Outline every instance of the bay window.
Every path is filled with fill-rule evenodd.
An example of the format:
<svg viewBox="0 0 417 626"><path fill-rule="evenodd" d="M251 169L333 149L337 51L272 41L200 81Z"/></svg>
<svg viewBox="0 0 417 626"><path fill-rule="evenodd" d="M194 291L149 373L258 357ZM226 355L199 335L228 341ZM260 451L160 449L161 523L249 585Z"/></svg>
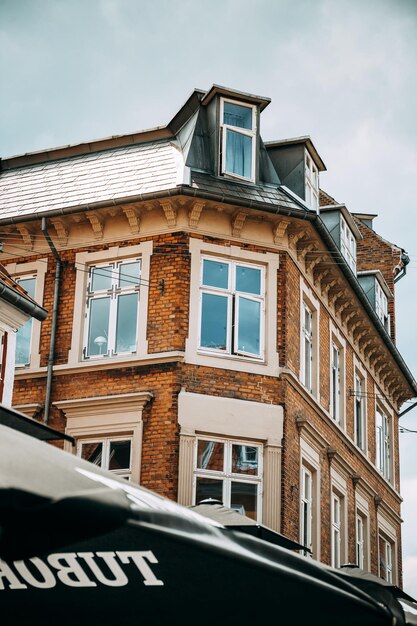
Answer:
<svg viewBox="0 0 417 626"><path fill-rule="evenodd" d="M200 349L220 354L236 355L258 359L262 359L264 351L263 341L264 325L264 271L262 267L242 263L211 258L202 258L200 292L200 338L199 345Z"/></svg>
<svg viewBox="0 0 417 626"><path fill-rule="evenodd" d="M256 122L256 108L255 106L229 100L221 99L221 173L245 180L254 181L255 177Z"/></svg>
<svg viewBox="0 0 417 626"><path fill-rule="evenodd" d="M262 484L262 446L257 444L213 438L197 438L195 444L194 475L194 503L197 504L203 500L211 498L221 501L225 506L232 508L256 521L260 522L262 514L261 500Z"/></svg>

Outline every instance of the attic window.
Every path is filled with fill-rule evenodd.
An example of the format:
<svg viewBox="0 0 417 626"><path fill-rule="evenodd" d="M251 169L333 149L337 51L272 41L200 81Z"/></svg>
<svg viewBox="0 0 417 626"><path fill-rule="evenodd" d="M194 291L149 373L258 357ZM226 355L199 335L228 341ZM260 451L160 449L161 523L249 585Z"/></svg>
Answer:
<svg viewBox="0 0 417 626"><path fill-rule="evenodd" d="M221 99L221 156L220 163L222 175L229 175L237 178L254 182L255 178L255 157L256 135L256 106L249 105L225 99Z"/></svg>
<svg viewBox="0 0 417 626"><path fill-rule="evenodd" d="M305 179L305 198L308 205L315 210L319 209L318 208L319 202L319 181L318 170L312 159L306 151L305 172L306 172Z"/></svg>
<svg viewBox="0 0 417 626"><path fill-rule="evenodd" d="M388 299L378 281L379 280L375 280L375 311L385 328L388 333L389 331L389 322L388 303Z"/></svg>
<svg viewBox="0 0 417 626"><path fill-rule="evenodd" d="M356 240L352 232L343 216L341 215L340 227L341 229L340 236L341 246L341 250L342 254L348 263L353 272L356 274Z"/></svg>

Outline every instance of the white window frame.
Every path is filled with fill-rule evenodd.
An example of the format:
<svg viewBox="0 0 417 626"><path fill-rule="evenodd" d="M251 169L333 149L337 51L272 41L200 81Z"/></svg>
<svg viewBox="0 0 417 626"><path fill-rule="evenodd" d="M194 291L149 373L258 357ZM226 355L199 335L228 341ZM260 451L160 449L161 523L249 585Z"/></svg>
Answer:
<svg viewBox="0 0 417 626"><path fill-rule="evenodd" d="M302 521L302 504L303 472L306 471L310 473L312 481L311 484L311 530L310 545L305 546L312 551L306 555L320 561L321 542L320 544L321 534L320 524L321 518L320 512L321 508L320 483L321 478L320 469L320 454L312 442L300 437L300 460L299 493L300 498L299 507L299 542L303 543L304 528ZM305 551L300 550L303 555Z"/></svg>
<svg viewBox="0 0 417 626"><path fill-rule="evenodd" d="M369 570L370 566L370 535L369 512L369 503L365 494L360 493L357 487L355 494L355 545L357 564L359 567L365 570ZM359 534L358 523L359 520L360 527L362 534Z"/></svg>
<svg viewBox="0 0 417 626"><path fill-rule="evenodd" d="M376 465L378 470L387 481L392 482L393 477L392 474L393 461L392 456L392 418L381 404L377 401L376 406L375 418L376 442Z"/></svg>
<svg viewBox="0 0 417 626"><path fill-rule="evenodd" d="M301 280L300 300L300 380L304 387L319 401L319 365L320 361L319 354L319 346L320 342L319 337L320 320L319 319L320 303L314 296L310 288ZM311 317L311 333L305 326L305 311L310 311ZM310 366L310 370L306 369L306 358ZM310 349L310 353L305 351Z"/></svg>
<svg viewBox="0 0 417 626"><path fill-rule="evenodd" d="M303 551L304 556L313 556L313 486L314 484L313 473L309 468L302 464L301 469L300 508L300 541L302 545L311 550L311 553Z"/></svg>
<svg viewBox="0 0 417 626"><path fill-rule="evenodd" d="M319 171L312 158L308 151L306 149L305 154L305 188L306 202L310 207L316 211L318 211L319 203Z"/></svg>
<svg viewBox="0 0 417 626"><path fill-rule="evenodd" d="M256 155L257 133L257 106L248 103L226 98L220 98L220 143L221 147L220 162L220 173L225 176L235 178L239 180L246 181L255 182L256 170ZM227 130L253 138L252 139L252 152L251 157L252 165L250 178L242 176L236 173L227 171L226 168L226 154ZM247 129L227 124L224 123L224 102L228 102L250 109L252 112L252 129Z"/></svg>
<svg viewBox="0 0 417 626"><path fill-rule="evenodd" d="M341 522L342 514L342 504L340 496L336 493L332 491L331 504L331 566L337 568L341 567L342 551L342 520Z"/></svg>
<svg viewBox="0 0 417 626"><path fill-rule="evenodd" d="M347 556L347 512L346 508L347 504L347 485L346 478L332 467L330 471L331 483L330 499L331 541L331 567L340 567L343 563ZM339 514L335 516L335 504L337 512Z"/></svg>
<svg viewBox="0 0 417 626"><path fill-rule="evenodd" d="M378 510L377 516L378 532L378 575L385 580L395 585L398 583L398 571L397 552L398 548L396 527L397 523L394 525L389 517L385 513L389 513L384 511ZM382 559L385 563L385 576L383 576L382 567ZM383 544L383 549L381 554L381 541ZM388 543L390 547L386 547Z"/></svg>
<svg viewBox="0 0 417 626"><path fill-rule="evenodd" d="M35 294L34 299L39 305L43 305L46 275L48 271L48 258L41 258L36 261L19 263L11 263L6 265L5 268L15 281L32 277L36 277L35 288ZM29 371L40 369L40 346L41 322L32 318L32 325L30 345L30 362L26 365L16 365L16 377L20 371L23 374Z"/></svg>
<svg viewBox="0 0 417 626"><path fill-rule="evenodd" d="M230 357L235 356L259 360L264 361L265 313L265 267L263 266L209 256L203 255L201 261L200 298L199 333L199 351L210 353L224 354ZM225 296L227 299L227 314L226 349L209 348L201 345L201 333L203 306L203 294L209 294ZM239 318L239 305L241 298L260 303L260 327L259 331L260 353L259 355L244 351L239 351L238 346L239 332L238 328ZM210 286L203 285L203 269L205 260L210 261L220 262L228 266L228 287L223 289ZM236 291L236 267L246 267L252 269L256 269L260 271L261 294L259 295Z"/></svg>
<svg viewBox="0 0 417 626"><path fill-rule="evenodd" d="M308 305L303 301L302 328L302 381L305 387L312 393L313 388L313 313Z"/></svg>
<svg viewBox="0 0 417 626"><path fill-rule="evenodd" d="M270 376L277 376L280 370L279 366L276 339L277 335L277 274L279 266L279 255L271 252L263 253L248 251L234 245L228 246L208 243L191 237L189 245L191 256L190 302L189 317L189 332L186 342L185 359L187 363L236 371L249 372ZM218 351L200 350L200 293L202 258L207 256L220 261L235 261L239 264L264 267L264 292L265 296L264 305L262 346L263 344L263 358L222 353Z"/></svg>
<svg viewBox="0 0 417 626"><path fill-rule="evenodd" d="M256 522L261 524L262 516L263 467L263 445L257 442L209 436L199 436L195 438L194 464L193 471L194 476L193 483L193 504L198 504L196 501L197 478L210 478L223 481L222 496L223 504L227 507L231 507L231 489L232 483L238 483L256 485L257 495L257 515ZM232 470L232 453L233 445L256 447L258 450L258 475L234 473ZM224 452L223 463L223 471L209 470L197 467L197 453L199 441L208 441L222 444Z"/></svg>
<svg viewBox="0 0 417 626"><path fill-rule="evenodd" d="M375 311L377 315L384 327L389 334L390 331L389 317L388 308L388 299L377 278L375 276Z"/></svg>
<svg viewBox="0 0 417 626"><path fill-rule="evenodd" d="M140 478L143 424L143 410L145 406L152 398L152 392L134 392L133 393L81 398L70 400L64 400L52 403L63 412L66 418L66 433L74 438L76 442L85 440L96 441L103 439L131 439L131 462L130 481L139 484ZM67 451L75 454L77 450L69 442L65 442L64 447Z"/></svg>
<svg viewBox="0 0 417 626"><path fill-rule="evenodd" d="M365 526L364 519L357 511L356 518L356 563L359 568L364 569L365 557Z"/></svg>
<svg viewBox="0 0 417 626"><path fill-rule="evenodd" d="M330 333L330 415L334 422L344 429L346 420L346 342L339 329L330 321L329 331ZM336 363L334 356L335 350L339 354Z"/></svg>
<svg viewBox="0 0 417 626"><path fill-rule="evenodd" d="M132 459L133 439L133 435L121 435L115 436L101 437L81 438L77 440L77 456L81 457L82 449L83 444L89 444L98 443L102 444L102 451L101 464L96 466L111 472L120 477L130 481L132 473ZM129 467L122 470L111 470L109 466L110 464L110 447L111 443L120 441L130 441L130 460Z"/></svg>
<svg viewBox="0 0 417 626"><path fill-rule="evenodd" d="M78 366L82 363L88 366L98 362L125 362L138 360L148 356L147 328L148 312L148 290L150 270L150 262L153 245L152 241L148 241L132 246L113 246L106 250L101 250L93 252L83 252L77 253L75 258L76 278L71 348L68 355L68 366ZM91 266L104 265L125 261L133 261L139 258L141 262L141 281L138 314L138 323L136 351L107 357L103 360L100 356L83 359L83 350L88 330L86 312L86 302L89 274L88 270Z"/></svg>
<svg viewBox="0 0 417 626"><path fill-rule="evenodd" d="M346 220L342 214L340 214L340 240L341 244L340 246L341 252L343 256L352 270L355 275L357 265L356 261L357 255L356 239Z"/></svg>
<svg viewBox="0 0 417 626"><path fill-rule="evenodd" d="M355 361L353 371L353 438L355 443L361 451L366 454L367 448L367 428L366 375L366 371L360 366L358 362ZM360 416L360 424L357 423Z"/></svg>
<svg viewBox="0 0 417 626"><path fill-rule="evenodd" d="M140 319L139 311L140 307L141 262L140 256L131 258L101 263L89 266L88 280L86 294L86 306L83 347L83 359L97 359L129 354L136 354ZM137 308L138 312L136 322L135 333L136 339L135 346L135 350L116 352L116 332L119 297L137 293L138 299ZM92 302L104 298L109 298L109 332L106 352L98 355L88 354L88 350L90 327L90 319L92 308ZM139 274L138 283L127 287L122 288L118 287L119 271L123 265L137 262L139 265ZM93 276L93 272L106 267L112 267L111 274L111 286L109 290L105 289L94 292L92 289Z"/></svg>

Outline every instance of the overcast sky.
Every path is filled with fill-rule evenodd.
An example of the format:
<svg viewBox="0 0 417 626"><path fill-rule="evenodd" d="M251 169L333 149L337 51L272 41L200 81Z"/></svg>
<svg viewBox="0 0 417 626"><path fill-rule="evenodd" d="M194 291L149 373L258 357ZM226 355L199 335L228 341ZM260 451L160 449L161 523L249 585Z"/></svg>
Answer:
<svg viewBox="0 0 417 626"><path fill-rule="evenodd" d="M416 328L417 278L417 0L145 0L0 0L0 156L4 157L167 124L194 88L207 89L215 83L273 99L261 117L261 134L264 140L310 135L328 170L321 175L321 187L352 211L376 213L375 230L407 251L411 260L405 277L397 284L397 346L417 379L417 333ZM417 599L417 433L400 434L402 461L404 580L406 590ZM417 407L401 419L404 426L417 431Z"/></svg>

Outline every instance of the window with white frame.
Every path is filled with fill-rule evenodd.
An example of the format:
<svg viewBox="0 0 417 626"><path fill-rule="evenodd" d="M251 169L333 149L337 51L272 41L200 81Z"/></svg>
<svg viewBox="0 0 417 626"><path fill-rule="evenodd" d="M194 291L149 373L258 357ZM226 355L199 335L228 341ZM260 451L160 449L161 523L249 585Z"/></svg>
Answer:
<svg viewBox="0 0 417 626"><path fill-rule="evenodd" d="M221 174L229 175L243 180L255 181L255 176L256 160L255 156L256 144L256 106L251 105L226 99L221 99Z"/></svg>
<svg viewBox="0 0 417 626"><path fill-rule="evenodd" d="M302 381L305 387L311 392L313 388L313 312L305 302L303 302L302 313Z"/></svg>
<svg viewBox="0 0 417 626"><path fill-rule="evenodd" d="M141 266L140 259L136 258L91 266L89 270L86 299L86 316L83 354L84 358L99 357L136 353L137 349L139 298Z"/></svg>
<svg viewBox="0 0 417 626"><path fill-rule="evenodd" d="M354 376L354 437L356 445L362 450L365 450L366 446L366 415L365 410L366 402L364 385L365 383L363 376L356 370Z"/></svg>
<svg viewBox="0 0 417 626"><path fill-rule="evenodd" d="M197 438L195 444L194 473L194 503L198 503L209 498L219 500L226 506L232 508L256 521L261 521L262 509L261 504L263 460L262 446L252 443L213 438Z"/></svg>
<svg viewBox="0 0 417 626"><path fill-rule="evenodd" d="M317 211L319 203L319 175L318 170L313 160L306 151L305 158L305 169L306 173L305 180L305 189L306 203L313 209Z"/></svg>
<svg viewBox="0 0 417 626"><path fill-rule="evenodd" d="M42 305L44 297L45 278L48 271L48 258L40 258L35 261L18 263L11 263L6 265L6 269L16 282L20 284L37 303ZM41 322L35 319L30 319L24 326L20 328L16 334L16 359L15 363L17 368L23 368L34 370L40 367L40 344Z"/></svg>
<svg viewBox="0 0 417 626"><path fill-rule="evenodd" d="M332 340L331 347L331 414L336 423L341 423L341 405L342 401L341 388L341 361L342 357L341 352L341 348Z"/></svg>
<svg viewBox="0 0 417 626"><path fill-rule="evenodd" d="M380 406L376 406L376 464L379 471L387 480L391 480L391 472L390 468L391 462L391 447L390 420L389 416L384 412Z"/></svg>
<svg viewBox="0 0 417 626"><path fill-rule="evenodd" d="M204 257L202 260L200 286L200 332L199 349L213 353L248 357L256 359L262 359L264 355L264 267L233 261Z"/></svg>
<svg viewBox="0 0 417 626"><path fill-rule="evenodd" d="M379 569L380 577L390 583L394 583L393 570L393 546L391 542L384 536L380 534L379 537Z"/></svg>
<svg viewBox="0 0 417 626"><path fill-rule="evenodd" d="M132 437L120 436L122 437L110 437L95 439L79 439L77 442L77 453L81 458L90 462L102 468L110 471L125 479L130 480L132 467Z"/></svg>
<svg viewBox="0 0 417 626"><path fill-rule="evenodd" d="M342 554L342 498L337 494L332 491L331 502L331 565L336 568L340 567Z"/></svg>
<svg viewBox="0 0 417 626"><path fill-rule="evenodd" d="M300 510L300 541L304 547L312 551L310 552L304 551L305 556L306 555L312 556L313 548L312 542L313 538L313 472L303 465L301 469L301 487Z"/></svg>
<svg viewBox="0 0 417 626"><path fill-rule="evenodd" d="M356 240L353 234L344 217L341 214L340 219L340 229L341 253L354 273L356 274Z"/></svg>
<svg viewBox="0 0 417 626"><path fill-rule="evenodd" d="M31 318L26 321L24 325L19 328L16 334L16 353L15 361L16 367L21 367L28 366L31 361L32 333L33 325L33 319ZM16 282L24 289L33 300L35 298L36 280L36 273L15 278Z"/></svg>
<svg viewBox="0 0 417 626"><path fill-rule="evenodd" d="M359 568L364 569L365 567L365 557L366 553L365 546L366 535L365 522L364 517L357 511L356 520L356 564Z"/></svg>
<svg viewBox="0 0 417 626"><path fill-rule="evenodd" d="M375 279L375 311L387 332L389 332L389 323L388 304L388 300L386 295L377 279Z"/></svg>

